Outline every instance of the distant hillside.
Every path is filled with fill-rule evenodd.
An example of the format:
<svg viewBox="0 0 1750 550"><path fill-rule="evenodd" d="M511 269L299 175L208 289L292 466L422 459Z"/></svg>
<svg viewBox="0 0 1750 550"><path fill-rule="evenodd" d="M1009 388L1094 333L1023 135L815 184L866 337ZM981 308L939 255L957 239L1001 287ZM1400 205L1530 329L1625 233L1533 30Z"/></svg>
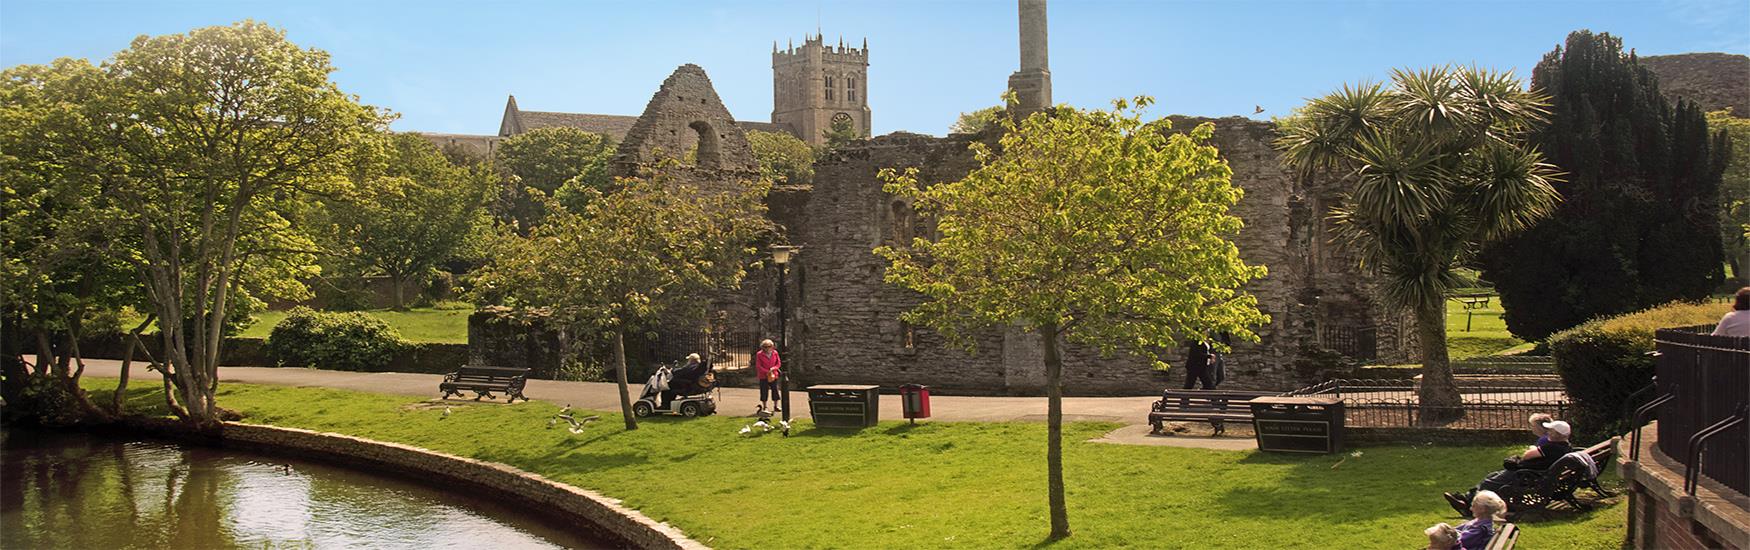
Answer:
<svg viewBox="0 0 1750 550"><path fill-rule="evenodd" d="M1750 56L1721 53L1690 53L1673 55L1642 57L1638 60L1659 76L1661 89L1667 96L1687 98L1700 104L1708 112L1731 106L1735 116L1750 118Z"/></svg>

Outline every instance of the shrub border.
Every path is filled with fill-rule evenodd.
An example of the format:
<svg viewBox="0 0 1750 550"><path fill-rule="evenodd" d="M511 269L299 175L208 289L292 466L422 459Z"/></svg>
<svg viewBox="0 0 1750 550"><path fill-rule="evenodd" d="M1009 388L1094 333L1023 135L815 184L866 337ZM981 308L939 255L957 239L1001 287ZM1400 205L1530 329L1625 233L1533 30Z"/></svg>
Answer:
<svg viewBox="0 0 1750 550"><path fill-rule="evenodd" d="M174 419L131 417L119 423L131 435L145 434L193 443L285 454L348 465L384 468L429 482L434 479L450 482L503 502L511 503L531 514L593 527L590 534L632 547L697 550L710 548L686 536L680 529L652 519L616 500L595 492L562 483L508 465L457 456L408 445L371 440L348 435L266 425L226 422L216 430L198 431Z"/></svg>

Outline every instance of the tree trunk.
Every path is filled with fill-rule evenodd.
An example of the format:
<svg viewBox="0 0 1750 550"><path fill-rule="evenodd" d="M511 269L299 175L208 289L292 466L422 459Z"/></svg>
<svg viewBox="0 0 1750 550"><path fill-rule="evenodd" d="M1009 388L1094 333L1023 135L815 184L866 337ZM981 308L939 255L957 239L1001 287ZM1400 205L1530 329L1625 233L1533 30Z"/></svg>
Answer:
<svg viewBox="0 0 1750 550"><path fill-rule="evenodd" d="M117 385L112 395L110 406L112 414L121 415L130 376L130 369L134 354L137 338L130 338L125 346L125 350L120 367Z"/></svg>
<svg viewBox="0 0 1750 550"><path fill-rule="evenodd" d="M1048 431L1047 461L1048 477L1048 501L1050 520L1050 532L1047 539L1056 540L1068 537L1071 533L1067 516L1062 460L1062 360L1057 346L1058 326L1052 323L1037 328L1043 342L1048 403L1047 419Z"/></svg>
<svg viewBox="0 0 1750 550"><path fill-rule="evenodd" d="M393 303L393 309L399 311L405 309L404 294L404 277L396 275L391 275Z"/></svg>
<svg viewBox="0 0 1750 550"><path fill-rule="evenodd" d="M637 429L637 421L633 412L632 403L629 393L627 377L627 365L623 338L624 328L614 330L614 349L616 361L615 374L618 387L622 413L627 431Z"/></svg>
<svg viewBox="0 0 1750 550"><path fill-rule="evenodd" d="M1463 414L1461 398L1455 382L1448 356L1445 320L1445 303L1443 300L1417 309L1416 322L1422 358L1421 380L1418 395L1421 423L1425 425L1436 425L1460 418Z"/></svg>

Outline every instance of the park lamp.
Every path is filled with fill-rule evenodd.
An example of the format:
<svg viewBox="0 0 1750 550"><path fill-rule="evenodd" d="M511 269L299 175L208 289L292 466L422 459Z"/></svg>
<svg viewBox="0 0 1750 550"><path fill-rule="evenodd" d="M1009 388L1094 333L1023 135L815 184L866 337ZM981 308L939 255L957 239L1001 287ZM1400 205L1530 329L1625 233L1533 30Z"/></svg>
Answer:
<svg viewBox="0 0 1750 550"><path fill-rule="evenodd" d="M801 247L784 245L772 245L771 252L774 263L781 266L787 264L790 260L792 256L800 252Z"/></svg>

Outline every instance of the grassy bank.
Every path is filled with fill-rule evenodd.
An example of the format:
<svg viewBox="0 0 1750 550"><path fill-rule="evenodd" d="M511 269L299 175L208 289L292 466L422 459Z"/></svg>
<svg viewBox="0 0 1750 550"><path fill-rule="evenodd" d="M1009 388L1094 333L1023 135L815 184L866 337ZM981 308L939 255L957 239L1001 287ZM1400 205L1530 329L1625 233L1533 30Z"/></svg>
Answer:
<svg viewBox="0 0 1750 550"><path fill-rule="evenodd" d="M228 384L221 386L220 404L247 414L246 421L351 434L509 464L568 483L601 491L716 548L893 547L1013 548L1041 544L1045 530L1043 423L887 423L855 433L815 430L805 421L793 437L736 435L747 418L655 419L628 433L609 412L577 434L545 425L558 406L540 401L515 405L467 404L434 405L413 398L328 389ZM1066 428L1065 462L1073 537L1053 546L1181 548L1411 548L1426 544L1420 529L1439 521L1458 522L1438 493L1471 485L1512 449L1498 446L1366 448L1359 455L1299 456L1086 443L1116 426L1105 423L1072 423ZM1619 548L1626 506L1618 502L1590 512L1564 511L1525 521L1519 548ZM158 389L131 390L128 403L142 411L162 410ZM112 380L89 380L94 391L114 386Z"/></svg>
<svg viewBox="0 0 1750 550"><path fill-rule="evenodd" d="M1446 322L1449 353L1452 359L1459 359L1498 354L1526 343L1508 332L1502 316L1504 312L1498 296L1491 296L1487 306L1466 310L1464 304L1457 300L1447 300ZM1469 317L1467 331L1467 312Z"/></svg>

